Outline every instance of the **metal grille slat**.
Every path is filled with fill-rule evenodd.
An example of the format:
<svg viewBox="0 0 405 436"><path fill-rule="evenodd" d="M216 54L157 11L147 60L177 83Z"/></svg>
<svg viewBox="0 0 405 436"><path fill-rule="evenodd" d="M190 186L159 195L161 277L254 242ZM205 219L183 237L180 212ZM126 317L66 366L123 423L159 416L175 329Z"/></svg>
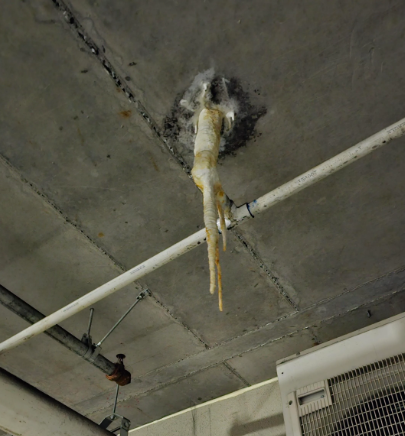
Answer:
<svg viewBox="0 0 405 436"><path fill-rule="evenodd" d="M330 391L331 405L299 417L303 436L384 436L405 435L405 353L376 362L334 377L327 381Z"/></svg>

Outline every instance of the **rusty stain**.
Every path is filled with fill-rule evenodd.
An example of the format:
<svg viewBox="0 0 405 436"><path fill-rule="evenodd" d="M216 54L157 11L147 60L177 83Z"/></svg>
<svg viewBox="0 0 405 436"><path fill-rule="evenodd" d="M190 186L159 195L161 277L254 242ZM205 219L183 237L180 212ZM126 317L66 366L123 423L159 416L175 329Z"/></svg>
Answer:
<svg viewBox="0 0 405 436"><path fill-rule="evenodd" d="M120 386L124 386L131 383L131 374L126 370L123 361L126 355L120 354L117 355L118 360L116 364L115 363L115 368L112 374L108 375L106 375L106 378L111 381L115 382Z"/></svg>
<svg viewBox="0 0 405 436"><path fill-rule="evenodd" d="M81 143L81 145L84 146L84 138L78 126L77 128L78 133Z"/></svg>
<svg viewBox="0 0 405 436"><path fill-rule="evenodd" d="M122 116L122 117L127 119L128 118L131 116L132 112L131 110L125 110L118 113Z"/></svg>
<svg viewBox="0 0 405 436"><path fill-rule="evenodd" d="M154 168L158 173L160 170L154 159L152 155L150 155L150 160Z"/></svg>
<svg viewBox="0 0 405 436"><path fill-rule="evenodd" d="M100 232L99 234L98 232L98 237L101 237L99 238L104 237L104 233Z"/></svg>

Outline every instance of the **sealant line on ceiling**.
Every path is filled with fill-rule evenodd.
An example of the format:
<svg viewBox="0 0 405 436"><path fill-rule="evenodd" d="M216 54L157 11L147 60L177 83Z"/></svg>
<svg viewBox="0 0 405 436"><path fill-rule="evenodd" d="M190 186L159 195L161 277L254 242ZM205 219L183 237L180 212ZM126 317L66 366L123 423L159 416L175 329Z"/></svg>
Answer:
<svg viewBox="0 0 405 436"><path fill-rule="evenodd" d="M392 140L405 135L405 118L404 118L361 142L357 144L268 193L250 203L237 208L232 212L232 221L228 222L229 226L235 226L239 223L269 209L271 207L296 193L336 172L388 143ZM206 230L203 229L181 241L94 290L8 339L0 344L0 354L21 344L33 337L117 291L129 284L168 263L195 248L206 240Z"/></svg>
<svg viewBox="0 0 405 436"><path fill-rule="evenodd" d="M191 169L173 144L172 144L164 138L157 125L141 102L135 97L134 93L120 76L107 58L104 53L86 32L67 5L62 0L51 0L56 7L61 11L65 20L78 37L86 44L93 56L94 54L105 70L113 80L116 86L121 89L131 103L135 104L137 111L150 127L152 131L168 150L176 161L178 162L190 179L191 177Z"/></svg>
<svg viewBox="0 0 405 436"><path fill-rule="evenodd" d="M300 309L298 305L288 293L280 282L280 279L275 275L272 272L246 240L235 228L230 229L237 239L246 249L257 264L265 273L269 277L277 291L287 302L295 311L299 311Z"/></svg>

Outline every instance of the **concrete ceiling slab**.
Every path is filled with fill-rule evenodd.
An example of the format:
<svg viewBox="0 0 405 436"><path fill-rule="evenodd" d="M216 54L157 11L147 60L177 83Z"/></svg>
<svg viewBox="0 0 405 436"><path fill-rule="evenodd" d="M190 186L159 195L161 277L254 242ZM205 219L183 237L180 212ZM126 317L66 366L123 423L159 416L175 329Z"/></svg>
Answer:
<svg viewBox="0 0 405 436"><path fill-rule="evenodd" d="M394 294L381 298L374 302L353 309L339 316L324 320L309 328L300 331L264 346L228 360L227 363L233 368L246 380L252 384L277 376L276 369L276 360L298 353L318 344L355 331L401 313L405 311L405 289Z"/></svg>
<svg viewBox="0 0 405 436"><path fill-rule="evenodd" d="M201 246L158 270L144 279L151 289L156 289L155 296L166 305L173 315L184 321L206 343L210 346L229 340L250 330L254 330L270 321L284 316L294 311L293 307L278 293L271 279L249 255L246 249L234 235L234 232L228 232L228 247L225 253L220 252L223 286L223 297L224 311L220 312L218 308L217 296L212 296L209 292L209 275L206 246Z"/></svg>
<svg viewBox="0 0 405 436"><path fill-rule="evenodd" d="M239 230L247 240L254 241L253 247L265 263L293 289L291 293L300 307L304 308L318 301L338 294L402 266L403 262L402 254L405 243L405 233L397 230L405 227L405 207L403 191L405 180L405 161L403 153L405 141L401 140L377 152L276 206L265 214L242 226Z"/></svg>
<svg viewBox="0 0 405 436"><path fill-rule="evenodd" d="M324 342L339 337L386 319L404 312L405 310L405 287L401 291L380 299L365 306L363 305L350 311L343 316L338 318L332 318L321 323L316 330L319 341Z"/></svg>
<svg viewBox="0 0 405 436"><path fill-rule="evenodd" d="M1 252L0 271L2 284L44 313L50 313L118 275L121 271L104 253L95 246L36 193L6 164L0 161L0 202L9 206L1 213L0 238L8 249ZM205 348L201 342L168 314L166 310L150 297L141 302L103 345L103 353L114 362L116 353L125 352L127 367L135 377L169 364ZM57 343L42 335L1 357L2 366L31 383L71 405L108 390L113 386L99 371L65 350ZM101 339L135 299L140 289L132 285L121 291L118 298L113 295L94 305L95 311L92 333L95 340ZM0 306L2 314L0 332L3 340L26 327L26 323ZM80 338L87 328L88 312L84 311L60 324ZM61 389L66 380L70 387Z"/></svg>
<svg viewBox="0 0 405 436"><path fill-rule="evenodd" d="M61 28L48 30L51 34L46 38L40 28L36 27L31 40L24 49L35 54L31 59L35 66L38 54L53 56L52 48L55 44L64 48L58 53L61 72L49 71L42 60L36 75L32 75L33 65L27 66L27 54L8 58L3 83L4 89L17 73L23 85L16 92L4 94L9 113L19 113L20 117L3 117L2 125L6 139L0 146L0 152L16 168L68 219L120 265L126 268L134 266L200 228L202 218L200 194L166 151L160 149L154 137L141 118L108 78L98 67L97 63L77 47L77 42ZM292 309L280 299L269 278L256 273L260 270L239 245L231 240L230 254L223 256L224 266L228 272L224 277L228 300L227 319L218 313L216 299L208 295L206 248L190 254L147 278L145 282L164 304L187 325L190 321L197 335L209 343L220 342L279 317ZM40 90L40 98L32 95L22 108L20 104L34 83ZM13 45L21 44L25 37L22 33L19 38L15 35L10 45L3 49L19 52ZM42 129L42 119L50 113L54 114L49 129ZM32 19L28 13L21 28L27 27ZM73 55L77 66L73 75L68 67L73 63ZM24 129L17 129L22 117L26 120ZM187 289L179 296L178 283ZM42 308L46 313L55 310L54 306ZM57 93L62 80L64 84L62 94ZM173 279L167 280L169 270Z"/></svg>
<svg viewBox="0 0 405 436"><path fill-rule="evenodd" d="M183 94L196 74L211 67L227 77L239 79L256 106L268 108L267 114L259 120L258 132L262 133L234 158L224 159L222 171L227 193L238 203L249 201L299 174L347 147L402 117L403 104L391 100L404 79L395 65L405 59L401 47L404 36L400 18L404 11L403 2L385 1L330 1L326 10L322 1L244 2L186 4L178 1L155 2L153 9L147 4L128 4L124 1L87 1L68 0L71 9L90 36L103 48L133 89L137 97L142 100L160 128L176 97Z"/></svg>
<svg viewBox="0 0 405 436"><path fill-rule="evenodd" d="M270 379L277 376L276 369L276 361L283 357L303 351L317 344L317 340L313 333L309 330L303 330L290 336L285 337L282 341L280 340L236 357L230 359L227 363L246 379L251 384L258 383L263 380Z"/></svg>
<svg viewBox="0 0 405 436"><path fill-rule="evenodd" d="M2 27L2 53L13 53L13 56L4 56L1 79L5 109L0 120L4 137L0 150L4 157L61 210L76 225L102 248L108 247L108 252L127 267L132 267L190 234L202 223L200 194L166 151L161 149L142 119L133 109L125 97L85 50L61 25L38 25L35 20L36 9L30 10L26 5L22 13L18 14L19 8L16 4ZM12 86L17 76L20 82L17 88ZM30 28L30 39L25 35Z"/></svg>
<svg viewBox="0 0 405 436"><path fill-rule="evenodd" d="M0 194L3 207L0 213L0 282L41 311L48 314L203 227L201 197L188 175L193 152L165 136L165 119L196 74L208 68L238 80L256 108L266 108L246 146L220 160L219 171L226 193L238 204L253 200L404 116L402 98L405 35L400 17L405 13L402 1L330 1L326 9L323 2L168 2L140 3L69 0L68 5L58 0L4 1L0 24L0 84L2 100L0 111ZM401 311L405 283L402 250L404 243L404 139L393 143L323 181L230 232L230 249L221 256L224 282L225 313L219 314L216 297L209 296L206 248L202 246L96 305L94 337L99 339L134 300L141 288L148 286L153 295L140 303L104 346L103 353L112 360L117 352L125 352L134 381L120 392L120 406L137 426L274 375L274 360L374 322L365 315L369 309L377 321ZM97 421L111 409L114 388L101 374L42 335L1 357L2 366ZM22 330L25 323L0 308L0 339ZM86 310L62 325L80 338L87 325Z"/></svg>
<svg viewBox="0 0 405 436"><path fill-rule="evenodd" d="M121 2L69 0L70 5L94 40L107 46L115 63L124 76L132 76L155 121L162 127L165 114L170 115L170 103L187 88L195 74L213 66L227 77L237 77L250 93L254 105L268 109L267 114L259 120L257 136L234 157L224 158L220 170L225 191L238 204L252 200L371 135L404 116L403 104L393 99L404 82L402 71L394 66L405 61L402 47L405 37L399 17L405 13L405 7L400 1L329 2L325 11L321 2L269 2L265 4L238 2L227 5L207 3L185 5L181 2L160 2L152 15L147 5L133 5L128 8ZM258 254L303 307L387 272L402 265L401 252L404 241L394 229L404 226L402 186L405 180L402 139L283 204L259 220L245 225L241 231L250 240L255 241ZM187 162L192 166L192 153L180 149ZM157 62L165 68L155 69ZM159 17L165 17L165 26Z"/></svg>
<svg viewBox="0 0 405 436"><path fill-rule="evenodd" d="M118 405L118 409L125 413L128 418L141 425L163 417L184 409L224 395L247 386L224 365L219 365L198 373L166 387L147 396L136 398L130 405L126 402ZM102 411L98 411L88 416L96 421L104 415ZM139 411L142 411L143 419L139 420ZM108 408L104 413L108 413Z"/></svg>

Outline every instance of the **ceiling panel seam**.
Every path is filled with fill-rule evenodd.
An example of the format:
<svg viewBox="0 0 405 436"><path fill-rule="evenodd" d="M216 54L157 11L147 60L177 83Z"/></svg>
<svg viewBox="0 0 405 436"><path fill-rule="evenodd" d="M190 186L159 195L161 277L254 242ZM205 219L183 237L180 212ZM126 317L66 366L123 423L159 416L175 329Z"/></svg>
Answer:
<svg viewBox="0 0 405 436"><path fill-rule="evenodd" d="M17 168L12 165L7 158L0 154L0 162L3 164L17 176L33 192L49 205L64 221L67 224L84 236L89 243L96 248L99 252L110 260L116 268L123 272L127 271L124 266L111 255L103 249L62 211L53 201L37 188L35 184L22 175ZM188 326L173 315L169 309L159 300L153 295L153 291L148 287L140 282L137 281L133 283L137 290L141 291L142 290L148 288L150 292L150 296L157 305L168 314L172 321L180 326L194 337L208 349L208 344Z"/></svg>
<svg viewBox="0 0 405 436"><path fill-rule="evenodd" d="M104 255L117 267L121 270L124 270L124 267L112 256L95 243L95 241L89 236L76 224L48 197L42 192L38 188L35 184L27 179L4 155L0 154L0 161L9 169L20 178L20 180L30 188L32 192L33 192L40 197L56 212L60 215L67 224L71 225L74 229L80 233L100 252ZM142 286L136 283L135 284L139 290L142 290Z"/></svg>
<svg viewBox="0 0 405 436"><path fill-rule="evenodd" d="M204 354L211 352L209 351L203 351L189 357L202 356L199 360L204 366L177 377L172 377L165 381L161 382L149 389L129 393L120 399L119 403L130 400L136 397L143 397L195 375L207 370L218 366L229 362L233 358L242 356L261 347L270 345L286 338L291 337L303 331L316 327L324 323L343 316L358 309L380 301L382 302L389 299L399 293L405 292L405 288L400 289L384 295L351 308L343 312L323 319L313 324L300 328L276 338L263 342L245 350L232 353L218 361L205 365L203 362ZM151 372L144 374L142 378L148 377L153 379L158 378L153 376L166 369L172 369L183 360L167 365ZM95 410L90 410L86 412L86 416L104 409L96 406ZM96 396L75 405L78 406L100 397ZM110 403L105 405L105 409L110 408ZM218 349L221 345L214 347ZM105 391L102 395L106 393Z"/></svg>
<svg viewBox="0 0 405 436"><path fill-rule="evenodd" d="M207 349L210 348L208 344L185 323L177 318L160 300L156 298L148 285L144 287L149 289L151 298L154 300L155 304L156 304L161 307L164 311L166 311L173 321L179 325L185 330L192 335Z"/></svg>
<svg viewBox="0 0 405 436"><path fill-rule="evenodd" d="M5 157L0 154L0 161L18 176L22 182L29 186L31 190L39 196L53 208L65 221L78 231L95 247L104 255L108 257L111 262L120 270L125 271L125 268L110 255L100 247L81 229L73 222L44 194L31 182L22 175ZM180 321L158 300L152 295L153 300L167 312L174 322L180 325L198 340L205 345L206 349L214 349L224 345L237 339L259 331L269 326L277 323L287 318L295 316L299 311L297 310L276 319L272 321L240 335L236 336L213 347L210 347L184 323ZM345 290L341 293L332 297L317 302L301 310L301 313L314 309L342 296L353 292L366 284L374 282L395 272L399 272L405 269L404 265L387 273L360 284L351 290ZM233 229L233 232L241 242L245 239ZM143 287L136 281L135 285L139 290ZM246 241L242 244L249 249ZM251 253L254 253L253 248Z"/></svg>
<svg viewBox="0 0 405 436"><path fill-rule="evenodd" d="M405 270L405 265L399 267L385 273L379 276L366 281L350 289L345 288L344 291L338 294L331 297L320 300L313 304L301 309L302 313L324 305L326 303L328 303L345 295L350 294L362 287L382 279L392 274L401 272Z"/></svg>
<svg viewBox="0 0 405 436"><path fill-rule="evenodd" d="M156 138L163 144L164 148L169 151L172 156L182 168L191 180L191 168L184 159L175 146L163 136L158 126L142 103L135 97L135 94L132 90L117 72L111 63L107 58L104 53L86 32L69 7L62 0L50 0L54 5L63 15L65 21L73 32L80 40L84 42L90 51L97 59L105 70L113 80L116 86L122 90L130 102L134 104L139 114L149 127Z"/></svg>
<svg viewBox="0 0 405 436"><path fill-rule="evenodd" d="M242 236L240 232L239 232L234 228L230 230L235 236L239 243L245 248L246 248L249 254L255 262L266 274L270 279L277 291L287 302L295 311L299 311L300 309L298 305L294 300L288 293L280 282L280 278L275 275L265 263L246 238ZM281 281L285 281L282 278Z"/></svg>
<svg viewBox="0 0 405 436"><path fill-rule="evenodd" d="M300 312L296 311L282 316L253 330L241 334L219 344L209 348L210 351L214 351L231 343L238 339L257 333L266 328L276 324L284 320L297 317L295 316L305 315L305 313L318 308L326 303L329 303L338 298L344 295L354 292L359 288L364 285L378 281L396 272L400 272L405 270L405 266L404 266L379 277L364 283L364 284L356 287L349 291L346 291L338 295L323 300L305 308ZM405 287L387 294L382 295L364 303L350 308L338 314L335 314L320 320L319 322L323 322L346 314L362 306L370 304L383 299L389 298L397 293L404 291ZM302 329L298 329L274 340L278 340L293 333L300 331ZM203 351L187 357L189 358L207 352ZM169 364L158 369L161 370L174 364ZM303 329L311 328L311 325L302 328ZM175 363L179 363L186 359L181 359ZM251 349L244 351L244 353L252 350ZM263 344L257 346L262 346Z"/></svg>
<svg viewBox="0 0 405 436"><path fill-rule="evenodd" d="M314 329L314 327L312 327L307 330L311 333L312 339L314 341L314 345L318 345L321 344L322 341L321 340L317 334Z"/></svg>
<svg viewBox="0 0 405 436"><path fill-rule="evenodd" d="M289 313L249 331L241 334L219 344L214 347L211 347L211 349L227 345L233 341L259 332L264 329L274 325L287 319L292 319L297 316L304 315L307 313L334 301L343 296L353 293L360 288L364 286L378 281L392 274L401 272L405 270L405 265L367 281L349 290L347 289L340 293L331 297L320 300L313 304L299 310ZM351 308L336 315L332 315L331 318L347 313L355 309ZM377 298L385 298L387 295L390 296L405 289L405 286L404 289L398 290L390 294L385 294ZM378 300L370 300L363 304L369 304ZM329 318L325 318L327 321Z"/></svg>
<svg viewBox="0 0 405 436"><path fill-rule="evenodd" d="M223 362L223 366L239 379L243 384L247 387L251 386L249 382L239 374L239 372L234 368L230 366L227 362Z"/></svg>
<svg viewBox="0 0 405 436"><path fill-rule="evenodd" d="M318 321L315 323L298 329L294 331L275 339L270 340L263 343L236 355L241 356L261 347L269 345L285 338L289 336L292 336L307 329L312 335L312 329L316 328L320 325L330 321L344 316L361 308L363 308L375 303L385 301L398 294L405 292L405 287L400 289L376 298L361 304L359 304L338 314L336 314ZM226 360L232 359L235 355ZM317 339L316 335L314 339Z"/></svg>

